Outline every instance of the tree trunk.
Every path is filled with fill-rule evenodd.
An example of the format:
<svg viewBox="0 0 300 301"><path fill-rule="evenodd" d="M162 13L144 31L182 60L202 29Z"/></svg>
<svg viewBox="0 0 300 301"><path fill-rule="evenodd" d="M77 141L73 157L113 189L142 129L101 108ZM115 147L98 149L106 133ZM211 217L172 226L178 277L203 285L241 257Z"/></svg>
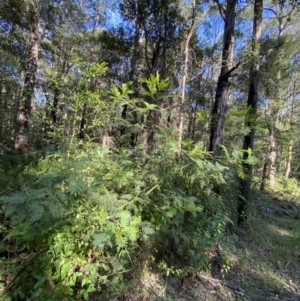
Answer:
<svg viewBox="0 0 300 301"><path fill-rule="evenodd" d="M276 164L277 153L276 144L276 126L278 115L279 108L275 108L272 112L273 119L269 131L270 152L269 156L270 168L269 176L270 190L274 190L275 186ZM295 8L294 6L287 15L285 11L284 12L285 1L280 1L279 3L280 13L275 13L275 17L277 18L278 24L278 45L281 45L283 41L284 31L289 22L287 21ZM277 73L276 80L279 84L282 79L281 69L279 69ZM281 95L281 86L277 84L277 88L275 91L275 98ZM288 19L284 25L284 18Z"/></svg>
<svg viewBox="0 0 300 301"><path fill-rule="evenodd" d="M57 123L57 113L59 101L59 97L60 91L58 88L55 88L54 91L53 103L52 108L50 114L50 116L54 125Z"/></svg>
<svg viewBox="0 0 300 301"><path fill-rule="evenodd" d="M269 173L269 179L270 189L273 190L274 190L275 186L275 182L276 166L276 159L277 155L276 150L276 143L275 128L275 124L271 126L271 127L269 130L269 139L270 149L269 160L270 164Z"/></svg>
<svg viewBox="0 0 300 301"><path fill-rule="evenodd" d="M244 152L244 162L249 158L249 149L253 150L254 148L255 129L254 124L254 120L257 112L258 96L259 72L260 65L259 60L260 50L259 43L261 36L262 27L263 7L263 0L255 0L254 7L253 32L252 49L254 57L250 68L249 85L249 89L247 105L250 112L247 117L246 124L250 129L250 133L244 137L244 142L243 146ZM250 191L252 176L252 165L245 162L243 164L244 179L240 179L240 191L241 197L239 198L238 209L238 223L241 224L247 220L247 209L250 195Z"/></svg>
<svg viewBox="0 0 300 301"><path fill-rule="evenodd" d="M86 103L84 103L82 113L80 124L79 133L79 139L84 139L85 134L86 118L86 112L87 108Z"/></svg>
<svg viewBox="0 0 300 301"><path fill-rule="evenodd" d="M188 29L184 38L183 49L184 62L183 69L181 88L182 88L181 95L181 103L179 117L179 121L178 142L178 146L179 152L180 152L182 144L183 133L184 123L184 109L185 101L186 83L188 72L189 50L190 41L194 31L195 27L195 7L196 5L195 0L193 0L192 7L191 24Z"/></svg>
<svg viewBox="0 0 300 301"><path fill-rule="evenodd" d="M291 173L291 167L292 155L293 147L293 143L292 139L290 139L288 148L288 152L287 163L286 167L285 178L288 179Z"/></svg>
<svg viewBox="0 0 300 301"><path fill-rule="evenodd" d="M131 59L129 76L129 80L133 82L133 85L134 95L137 96L138 88L137 72L138 54L139 50L140 32L140 27L141 27L138 20L136 20L135 23L135 34L134 39L133 50ZM128 105L126 104L122 106L122 111L121 115L124 120L128 119L127 118ZM131 133L131 138L130 145L134 148L136 143L137 137L137 133ZM120 129L120 135L123 136L126 134L126 127L124 124Z"/></svg>
<svg viewBox="0 0 300 301"><path fill-rule="evenodd" d="M188 126L188 138L194 140L195 131L196 123L196 114L198 106L196 102L195 106L190 109L189 119Z"/></svg>
<svg viewBox="0 0 300 301"><path fill-rule="evenodd" d="M225 24L224 27L223 45L222 56L222 65L220 75L218 79L214 105L213 107L211 124L210 129L210 141L209 150L216 156L220 154L220 146L223 142L224 130L225 112L226 114L227 104L229 95L228 95L230 80L232 76L232 72L237 68L239 64L232 68L232 63L234 40L235 18L236 12L235 14L237 0L227 0L227 5L225 13L225 16L223 16L223 12L221 6L219 5Z"/></svg>
<svg viewBox="0 0 300 301"><path fill-rule="evenodd" d="M26 64L25 73L24 85L22 98L21 105L19 108L17 116L18 134L15 141L15 149L24 152L28 151L28 130L30 126L30 121L32 105L32 99L34 95L34 91L36 83L36 75L38 67L38 62L39 44L41 40L43 34L48 20L48 11L50 0L43 0L42 2L39 16L37 16L37 10L36 6L31 8L34 20L30 27L29 42L28 56Z"/></svg>
<svg viewBox="0 0 300 301"><path fill-rule="evenodd" d="M268 165L266 161L263 166L262 176L261 180L260 191L265 191L265 187L267 175L267 169Z"/></svg>
<svg viewBox="0 0 300 301"><path fill-rule="evenodd" d="M288 179L291 173L291 166L293 150L293 141L292 136L289 141L288 150L287 162L286 167L285 178ZM293 91L291 107L290 126L290 128L291 132L294 128L294 117L296 94L297 94L296 89L296 85L294 81L293 87Z"/></svg>

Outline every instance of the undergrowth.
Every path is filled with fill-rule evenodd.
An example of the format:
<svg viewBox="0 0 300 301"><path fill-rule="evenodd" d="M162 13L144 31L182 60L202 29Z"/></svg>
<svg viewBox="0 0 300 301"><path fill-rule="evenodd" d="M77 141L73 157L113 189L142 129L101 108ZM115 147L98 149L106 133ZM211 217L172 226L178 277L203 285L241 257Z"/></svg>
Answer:
<svg viewBox="0 0 300 301"><path fill-rule="evenodd" d="M81 140L74 137L56 137L55 129L52 133L57 145L40 153L24 154L26 158L8 167L4 162L0 167L4 171L0 177L2 187L0 191L1 214L4 221L0 227L2 241L0 248L1 265L0 276L4 300L88 300L93 293L101 300L121 295L130 289L134 283L145 271L154 270L164 275L186 276L195 270L211 269L211 254L216 253L221 259L224 270L231 266L225 254L231 242L223 240L225 231L235 223L237 185L234 181L242 153L235 150L231 159L225 148L226 157L222 163L213 160L203 150L203 144L183 140L183 149L179 150L175 136L168 128L156 128L156 137L159 141L159 147L145 150L142 144L134 149L124 149L124 141L119 141L119 147L105 147L90 141L88 136ZM156 105L145 102L145 108L136 105L137 100L130 100L130 83L113 87L110 96L111 102L109 106L99 99L103 91L99 90L89 93L88 84L93 75L102 74L107 69L102 63L87 67L81 82L83 89L76 94L71 108L76 113L85 103L99 109L99 121L96 126L111 122L106 116L114 116L114 122L120 122L116 112L125 104L132 106L137 114L143 115L153 111L159 112L164 119L167 113ZM158 75L142 81L149 88L142 96L152 99L167 86L167 80L160 80ZM128 134L136 133L136 126L129 123L127 129ZM77 120L73 118L70 122L75 129ZM139 131L146 131L142 126Z"/></svg>
<svg viewBox="0 0 300 301"><path fill-rule="evenodd" d="M231 199L227 201L214 193L214 184L226 185L226 168L205 159L203 154L197 147L185 152L181 161L177 162L175 143L169 142L149 154L145 165L142 153L129 157L126 152L102 148L98 144L74 142L68 153L63 150L46 154L37 164L27 166L17 179L18 185L13 185L19 189L4 194L0 199L7 223L6 227L1 229L5 239L1 246L1 254L5 257L1 280L5 287L5 296L10 300L78 300L83 297L87 301L91 292L96 292L103 298L114 295L119 295L131 286L131 275L141 272L136 270L136 261L142 262L166 274L185 275L195 269L201 269L209 267L208 251L214 248L223 234L232 214L228 208L232 208Z"/></svg>

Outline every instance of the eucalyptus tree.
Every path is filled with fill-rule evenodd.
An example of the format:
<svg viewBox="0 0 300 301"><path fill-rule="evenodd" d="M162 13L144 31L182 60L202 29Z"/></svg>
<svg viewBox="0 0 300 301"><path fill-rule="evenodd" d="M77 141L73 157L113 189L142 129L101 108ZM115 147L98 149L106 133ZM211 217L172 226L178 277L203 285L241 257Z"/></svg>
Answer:
<svg viewBox="0 0 300 301"><path fill-rule="evenodd" d="M253 56L250 68L249 83L249 88L247 106L249 112L245 122L251 131L244 137L243 149L244 151L244 161L243 166L244 178L240 179L240 191L241 195L239 199L238 210L238 223L244 222L247 218L247 208L249 200L252 177L252 164L248 160L254 148L255 130L255 119L259 98L259 83L260 61L260 42L262 30L263 12L263 0L255 0L254 5L253 30L252 47Z"/></svg>
<svg viewBox="0 0 300 301"><path fill-rule="evenodd" d="M182 69L181 90L181 99L179 117L178 142L178 147L180 151L182 143L184 124L184 107L186 100L186 87L188 75L189 52L190 42L198 23L199 15L199 4L196 0L192 0L192 2L188 8L183 7L183 13L186 19L186 27L183 32L183 41L182 45L183 63Z"/></svg>
<svg viewBox="0 0 300 301"><path fill-rule="evenodd" d="M277 154L277 127L280 115L283 108L290 80L291 61L293 53L298 49L295 39L297 35L297 30L295 31L297 16L296 4L288 1L278 1L274 6L273 2L265 6L265 11L269 19L266 25L265 37L262 43L262 51L264 58L264 64L262 64L262 72L263 90L265 98L265 117L268 125L269 137L269 153L268 160L270 189L274 190L275 184Z"/></svg>
<svg viewBox="0 0 300 301"><path fill-rule="evenodd" d="M30 121L32 106L32 99L34 95L34 91L36 84L36 79L38 67L39 53L39 48L48 19L48 11L50 3L50 0L45 0L41 1L26 1L27 6L30 28L28 43L28 47L27 58L25 66L24 84L21 103L18 112L17 118L18 130L18 134L15 141L15 149L23 151L23 152L28 150L28 133L24 132L30 128Z"/></svg>
<svg viewBox="0 0 300 301"><path fill-rule="evenodd" d="M220 11L222 17L224 21L224 28L222 52L222 56L221 69L217 84L214 106L213 106L211 123L210 128L210 138L209 151L213 152L215 156L220 154L220 145L222 144L224 133L224 129L225 115L227 107L229 88L232 76L234 71L238 68L239 64L232 66L233 60L233 52L235 32L235 26L236 10L237 0L226 0L226 8L218 1L216 1Z"/></svg>

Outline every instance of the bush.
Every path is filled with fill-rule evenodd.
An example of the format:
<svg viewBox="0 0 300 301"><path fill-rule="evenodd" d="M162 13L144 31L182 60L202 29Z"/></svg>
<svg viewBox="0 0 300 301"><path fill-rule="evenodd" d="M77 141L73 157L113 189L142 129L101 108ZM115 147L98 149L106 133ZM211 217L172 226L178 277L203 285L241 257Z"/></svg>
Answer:
<svg viewBox="0 0 300 301"><path fill-rule="evenodd" d="M206 160L197 147L189 152L185 152L181 161L176 160L176 149L170 141L148 155L147 164L143 164L144 158L137 153L130 158L124 153L106 149L91 143L73 145L71 153L55 152L40 160L38 165L28 166L19 179L20 190L1 198L4 211L14 224L6 239L14 242L14 258L9 261L7 272L10 276L10 284L6 289L7 293L15 299L37 298L41 300L73 300L83 298L87 300L91 292L96 291L103 296L119 293L130 286L130 273L137 273L136 259L147 261L152 257L152 265L167 274L171 273L181 275L188 273L192 269L208 267L209 259L206 252L214 246L222 234L228 220L225 203L213 192L214 184L222 185L226 183L224 176L225 167Z"/></svg>

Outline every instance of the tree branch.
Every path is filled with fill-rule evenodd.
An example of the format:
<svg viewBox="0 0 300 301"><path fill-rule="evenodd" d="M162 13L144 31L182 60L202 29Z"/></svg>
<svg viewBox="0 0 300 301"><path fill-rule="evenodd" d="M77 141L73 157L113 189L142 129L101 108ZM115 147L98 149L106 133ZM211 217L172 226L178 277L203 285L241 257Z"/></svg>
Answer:
<svg viewBox="0 0 300 301"><path fill-rule="evenodd" d="M234 75L230 74L234 71L240 66L241 62L240 60L239 62L224 74L219 77L226 78L231 77L236 75Z"/></svg>
<svg viewBox="0 0 300 301"><path fill-rule="evenodd" d="M225 14L225 10L220 3L219 0L214 0L214 1L218 6L220 14L224 22L226 21Z"/></svg>
<svg viewBox="0 0 300 301"><path fill-rule="evenodd" d="M277 19L279 17L276 11L270 8L264 7L262 8L265 10L267 10L272 12L276 17Z"/></svg>

